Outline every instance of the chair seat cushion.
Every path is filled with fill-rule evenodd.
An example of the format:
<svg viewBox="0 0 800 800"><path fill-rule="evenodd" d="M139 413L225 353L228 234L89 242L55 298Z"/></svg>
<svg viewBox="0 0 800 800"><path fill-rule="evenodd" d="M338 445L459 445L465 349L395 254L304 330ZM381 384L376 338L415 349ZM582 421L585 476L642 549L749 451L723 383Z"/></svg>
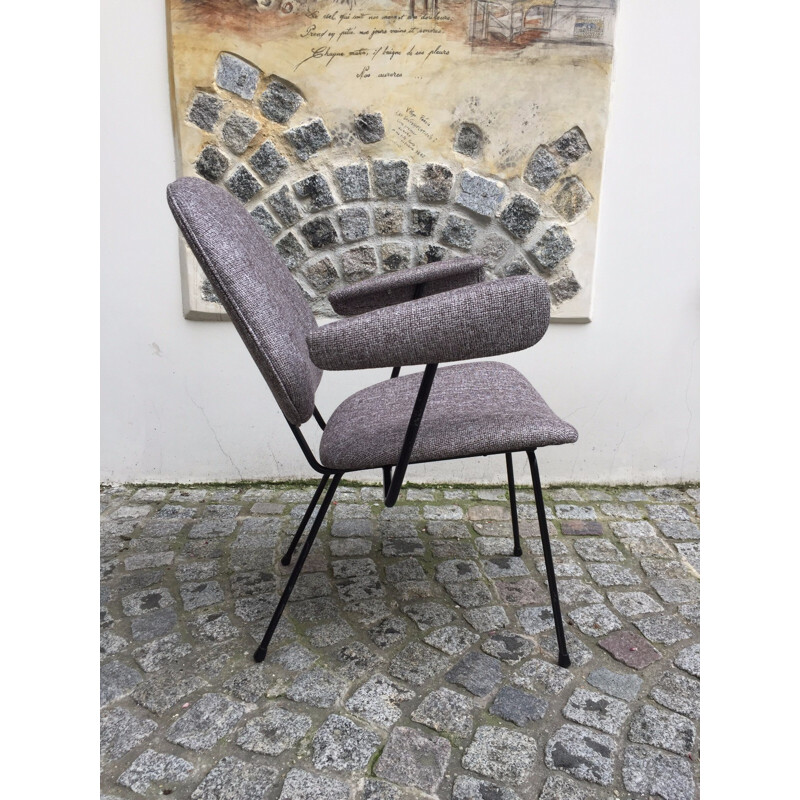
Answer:
<svg viewBox="0 0 800 800"><path fill-rule="evenodd" d="M441 368L437 371L412 454L411 463L502 453L577 441L577 432L573 427L556 416L526 379L514 368L499 362L486 361L462 364ZM322 435L320 446L320 461L327 468L348 471L395 465L398 460L422 375L418 372L379 383L356 393L343 402L332 414Z"/></svg>

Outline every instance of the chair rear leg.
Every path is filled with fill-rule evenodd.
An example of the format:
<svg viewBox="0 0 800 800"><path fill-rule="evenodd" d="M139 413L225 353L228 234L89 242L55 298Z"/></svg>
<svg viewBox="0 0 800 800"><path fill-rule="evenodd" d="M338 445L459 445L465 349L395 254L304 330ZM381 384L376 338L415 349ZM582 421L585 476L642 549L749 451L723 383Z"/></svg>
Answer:
<svg viewBox="0 0 800 800"><path fill-rule="evenodd" d="M267 648L276 629L286 605L323 521L343 473L334 473L333 478L328 488L296 563L284 589L261 643L254 654L254 660L258 663L262 662L266 656Z"/></svg>
<svg viewBox="0 0 800 800"><path fill-rule="evenodd" d="M509 491L511 516L514 542L514 546L513 555L518 557L522 555L518 518L515 488L512 453L505 453Z"/></svg>
<svg viewBox="0 0 800 800"><path fill-rule="evenodd" d="M282 565L287 566L291 563L291 559L294 551L311 516L313 511L316 506L328 480L331 475L326 473L322 477L320 481L297 530L285 554L280 561Z"/></svg>
<svg viewBox="0 0 800 800"><path fill-rule="evenodd" d="M535 452L535 448L527 451L531 469L535 499L542 543L548 584L554 618L558 648L558 664L562 667L569 667L571 663L567 649L556 582L555 574L543 499L542 490Z"/></svg>

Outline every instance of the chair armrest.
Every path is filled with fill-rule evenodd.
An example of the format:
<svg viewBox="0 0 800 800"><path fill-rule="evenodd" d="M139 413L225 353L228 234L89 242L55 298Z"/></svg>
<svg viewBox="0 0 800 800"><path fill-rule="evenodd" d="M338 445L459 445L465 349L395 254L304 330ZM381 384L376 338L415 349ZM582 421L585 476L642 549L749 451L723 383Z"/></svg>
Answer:
<svg viewBox="0 0 800 800"><path fill-rule="evenodd" d="M543 336L549 324L550 296L546 282L541 277L528 275L503 279L460 288L447 292L375 310L359 316L330 323L309 332L307 336L310 358L320 368L331 370L374 368L448 362L498 355L523 349L533 345Z"/></svg>
<svg viewBox="0 0 800 800"><path fill-rule="evenodd" d="M484 269L487 265L486 259L473 256L465 256L382 274L333 291L327 297L335 312L343 316L353 316L413 299L416 287L422 285L421 296L426 296L481 282L484 278Z"/></svg>

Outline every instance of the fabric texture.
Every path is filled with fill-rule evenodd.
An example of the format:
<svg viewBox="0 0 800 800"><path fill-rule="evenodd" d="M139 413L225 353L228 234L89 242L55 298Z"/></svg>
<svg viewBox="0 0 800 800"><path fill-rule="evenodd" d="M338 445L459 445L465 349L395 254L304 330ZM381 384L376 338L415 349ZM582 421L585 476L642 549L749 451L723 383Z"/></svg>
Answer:
<svg viewBox="0 0 800 800"><path fill-rule="evenodd" d="M526 379L514 368L499 362L489 361L462 364L441 368L437 371L412 454L411 463L508 452L577 441L577 432L573 427L556 416ZM398 460L420 382L422 373L418 372L379 383L356 393L342 403L331 416L323 432L320 445L320 462L331 469L355 470L395 465Z"/></svg>
<svg viewBox="0 0 800 800"><path fill-rule="evenodd" d="M337 321L310 331L307 338L311 360L322 369L336 370L385 367L457 361L498 355L530 347L543 336L549 324L550 298L547 284L539 276L519 276L465 287L372 311L359 316Z"/></svg>
<svg viewBox="0 0 800 800"><path fill-rule="evenodd" d="M331 306L339 315L352 316L413 299L415 288L422 283L420 298L483 281L487 262L484 258L466 256L383 274L334 290L328 296Z"/></svg>
<svg viewBox="0 0 800 800"><path fill-rule="evenodd" d="M274 246L266 239L242 204L223 189L198 178L187 177L176 180L167 189L168 202L180 229L270 388L283 413L290 422L298 425L308 420L313 413L315 392L321 378L321 370L310 361L306 339L307 333L316 327L316 321L303 295Z"/></svg>

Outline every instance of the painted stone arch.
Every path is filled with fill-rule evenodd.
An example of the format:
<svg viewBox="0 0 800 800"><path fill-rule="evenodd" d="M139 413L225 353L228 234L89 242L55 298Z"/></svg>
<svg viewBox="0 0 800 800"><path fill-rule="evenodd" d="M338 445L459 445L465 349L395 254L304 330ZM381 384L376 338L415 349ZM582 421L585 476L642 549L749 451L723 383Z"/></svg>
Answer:
<svg viewBox="0 0 800 800"><path fill-rule="evenodd" d="M584 290L569 266L577 244L571 229L588 211L594 199L580 177L581 162L591 156L592 146L578 125L573 125L552 140L530 143L522 172L504 180L482 170L480 158L487 133L480 121L466 113L453 120L452 158L424 159L374 150L386 136L386 121L381 107L363 108L344 123L330 124L308 103L302 87L283 75L263 73L258 67L233 52L220 52L204 86L196 87L182 120L197 133L192 151L184 154L192 173L222 186L242 202L267 238L273 241L318 316L336 316L326 298L333 288L379 274L466 254L485 256L490 279L537 272L548 281L556 319L560 306ZM187 252L184 267L184 311L188 318L224 318L224 312L198 265ZM423 130L424 121L411 117L402 124Z"/></svg>

